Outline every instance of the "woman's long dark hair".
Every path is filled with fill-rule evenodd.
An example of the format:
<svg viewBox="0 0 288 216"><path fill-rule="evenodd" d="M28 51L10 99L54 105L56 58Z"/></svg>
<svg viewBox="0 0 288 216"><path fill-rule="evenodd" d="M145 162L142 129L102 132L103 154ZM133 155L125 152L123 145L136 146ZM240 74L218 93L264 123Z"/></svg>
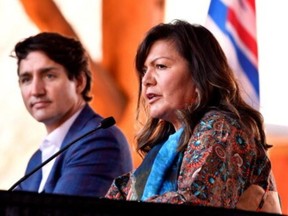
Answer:
<svg viewBox="0 0 288 216"><path fill-rule="evenodd" d="M193 81L196 86L198 95L197 102L185 110L178 111L185 129L180 140L179 150L183 150L188 143L193 132L194 128L206 112L210 110L220 110L235 118L254 135L255 141L264 145L265 149L269 147L266 143L266 139L263 127L263 118L260 112L248 105L240 95L240 91L232 70L229 66L225 55L218 42L210 31L200 25L193 25L185 21L177 20L167 24L160 24L149 30L146 36L138 48L135 61L139 82L139 89L137 115L139 121L142 109L146 109L145 103L141 99L141 90L142 92L141 82L143 75L143 70L144 63L153 44L159 40L167 40L172 42L181 56L188 62ZM153 146L166 139L175 130L172 124L164 120L147 117L142 129L136 137L138 151L141 155L145 155Z"/></svg>

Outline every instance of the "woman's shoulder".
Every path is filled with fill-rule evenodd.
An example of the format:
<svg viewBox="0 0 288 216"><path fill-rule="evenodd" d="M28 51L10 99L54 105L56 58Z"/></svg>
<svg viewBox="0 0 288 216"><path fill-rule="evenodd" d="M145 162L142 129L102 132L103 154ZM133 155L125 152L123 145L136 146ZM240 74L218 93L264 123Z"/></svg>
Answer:
<svg viewBox="0 0 288 216"><path fill-rule="evenodd" d="M226 112L217 110L212 110L205 113L196 126L194 132L202 132L207 131L205 132L211 131L211 133L215 133L212 131L238 131L243 129L238 119L232 115Z"/></svg>
<svg viewBox="0 0 288 216"><path fill-rule="evenodd" d="M240 127L239 120L238 118L231 113L226 112L221 110L211 110L204 114L204 115L200 121L218 121L218 122L220 121L224 123L235 125L235 126Z"/></svg>

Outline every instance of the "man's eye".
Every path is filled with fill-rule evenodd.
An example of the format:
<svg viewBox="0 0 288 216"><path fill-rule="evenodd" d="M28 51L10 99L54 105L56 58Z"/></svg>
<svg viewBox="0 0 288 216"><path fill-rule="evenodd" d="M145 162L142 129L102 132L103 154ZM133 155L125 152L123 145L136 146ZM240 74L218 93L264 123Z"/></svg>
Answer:
<svg viewBox="0 0 288 216"><path fill-rule="evenodd" d="M46 74L46 77L50 79L57 77L53 74Z"/></svg>
<svg viewBox="0 0 288 216"><path fill-rule="evenodd" d="M30 78L26 77L21 78L19 80L20 84L24 84L29 82Z"/></svg>

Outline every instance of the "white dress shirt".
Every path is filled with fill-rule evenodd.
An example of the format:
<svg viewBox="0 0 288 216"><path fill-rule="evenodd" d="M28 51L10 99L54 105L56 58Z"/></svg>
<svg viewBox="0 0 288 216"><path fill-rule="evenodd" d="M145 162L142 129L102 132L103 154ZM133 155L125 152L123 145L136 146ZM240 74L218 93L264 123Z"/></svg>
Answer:
<svg viewBox="0 0 288 216"><path fill-rule="evenodd" d="M80 113L82 109L78 111L60 126L47 135L40 145L40 149L42 153L42 163L58 151L59 151L62 143L69 129L73 123L74 121ZM55 161L56 157L48 163L43 167L42 168L42 177L38 191L39 193L43 191L44 187L52 168Z"/></svg>

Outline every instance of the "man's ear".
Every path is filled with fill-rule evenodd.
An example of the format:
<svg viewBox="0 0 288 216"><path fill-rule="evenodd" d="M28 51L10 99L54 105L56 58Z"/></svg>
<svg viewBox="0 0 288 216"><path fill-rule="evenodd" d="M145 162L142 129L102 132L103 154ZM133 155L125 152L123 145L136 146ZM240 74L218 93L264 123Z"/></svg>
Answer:
<svg viewBox="0 0 288 216"><path fill-rule="evenodd" d="M87 81L87 79L84 73L82 72L76 79L76 86L77 92L81 94L85 88Z"/></svg>

